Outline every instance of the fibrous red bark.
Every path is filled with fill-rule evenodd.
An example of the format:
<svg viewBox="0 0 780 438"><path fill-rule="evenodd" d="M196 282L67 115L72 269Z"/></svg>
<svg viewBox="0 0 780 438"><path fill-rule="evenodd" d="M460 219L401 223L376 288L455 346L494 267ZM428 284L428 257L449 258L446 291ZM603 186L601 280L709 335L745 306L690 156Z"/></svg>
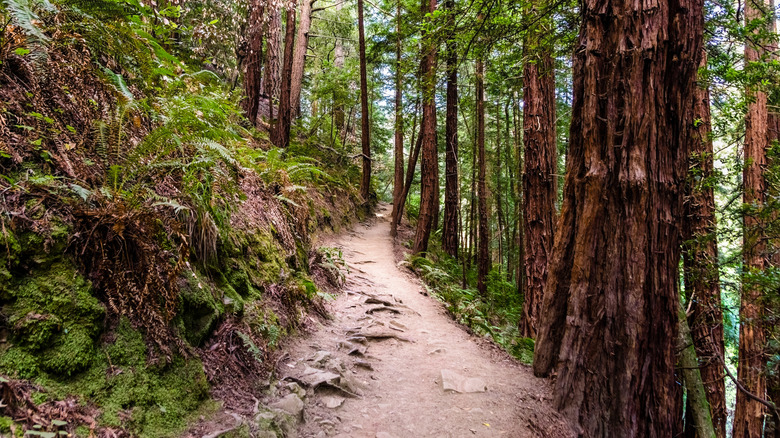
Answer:
<svg viewBox="0 0 780 438"><path fill-rule="evenodd" d="M524 46L524 71L523 138L525 151L523 183L525 246L525 285L522 318L520 328L522 336L535 338L547 276L547 268L553 245L556 216L557 180L557 159L554 64L549 44L543 44L542 28L538 28L528 34Z"/></svg>
<svg viewBox="0 0 780 438"><path fill-rule="evenodd" d="M421 126L421 186L420 207L418 221L413 248L415 254L427 251L429 238L431 233L437 206L436 196L438 188L438 167L436 129L435 86L436 82L436 43L432 34L426 33L423 37L422 49L421 74L423 86L422 106L423 110ZM436 8L436 0L423 0L421 10L427 14L432 14ZM433 18L429 15L425 19L430 20Z"/></svg>
<svg viewBox="0 0 780 438"><path fill-rule="evenodd" d="M550 264L534 358L534 371L538 376L558 371L553 405L578 427L580 436L672 437L675 346L679 297L680 224L682 212L682 188L687 172L687 126L693 122L690 106L701 49L703 15L702 0L660 1L649 7L642 3L607 0L584 0L581 4L582 23L573 65L574 97L564 197Z"/></svg>
<svg viewBox="0 0 780 438"><path fill-rule="evenodd" d="M442 234L442 249L452 257L458 257L458 234L459 196L458 157L458 121L457 46L453 34L447 39L446 46L447 80L446 93L445 152L445 195L444 216ZM454 32L455 21L454 8L454 0L446 0L444 6L448 14L448 24L450 32Z"/></svg>
<svg viewBox="0 0 780 438"><path fill-rule="evenodd" d="M294 120L300 113L300 100L305 64L306 55L308 48L309 31L311 26L312 10L313 3L317 0L301 0L300 5L300 15L295 42L291 81L291 93L290 98L292 111L291 116Z"/></svg>
<svg viewBox="0 0 780 438"><path fill-rule="evenodd" d="M397 3L396 28L396 60L395 83L395 104L394 169L393 208L391 216L391 236L395 237L397 234L397 227L398 223L395 218L400 217L400 212L402 209L402 200L404 189L404 167L403 144L403 131L404 127L403 123L402 94L402 67L401 63L402 59L401 42L401 3Z"/></svg>
<svg viewBox="0 0 780 438"><path fill-rule="evenodd" d="M700 367L701 377L706 391L715 432L718 438L725 438L727 417L724 374L722 361L725 356L723 322L718 265L713 174L713 145L711 137L710 96L707 88L697 84L691 110L695 121L689 128L688 139L690 143L689 173L683 216L683 239L684 279L686 295L691 302L688 321ZM701 67L706 66L706 53L702 51Z"/></svg>
<svg viewBox="0 0 780 438"><path fill-rule="evenodd" d="M290 98L294 40L295 36L296 12L296 7L294 1L286 8L286 23L285 42L283 62L283 67L281 77L279 105L279 110L277 122L273 128L272 142L279 148L285 148L289 145L289 141L291 126L291 102Z"/></svg>
<svg viewBox="0 0 780 438"><path fill-rule="evenodd" d="M244 106L245 115L252 124L256 126L260 100L262 81L262 71L264 20L264 0L252 0L250 4L248 31L248 51L245 63L246 67L246 72L244 78L244 87L245 91Z"/></svg>

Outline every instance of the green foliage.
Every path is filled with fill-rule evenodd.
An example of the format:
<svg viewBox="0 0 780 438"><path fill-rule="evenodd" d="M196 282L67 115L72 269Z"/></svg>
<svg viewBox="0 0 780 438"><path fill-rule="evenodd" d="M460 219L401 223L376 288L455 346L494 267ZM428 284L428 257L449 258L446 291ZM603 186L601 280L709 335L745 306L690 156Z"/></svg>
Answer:
<svg viewBox="0 0 780 438"><path fill-rule="evenodd" d="M465 325L481 336L488 336L515 357L526 363L531 363L533 356L533 341L519 336L518 327L522 311L522 301L513 284L506 280L505 274L495 269L490 272L487 283L487 295L481 296L473 285L475 278L475 272L466 272L466 283L467 287L463 288L463 272L460 263L433 247L425 257L409 256L406 261L409 267L416 271L424 281L428 291L446 304L447 309L456 321Z"/></svg>

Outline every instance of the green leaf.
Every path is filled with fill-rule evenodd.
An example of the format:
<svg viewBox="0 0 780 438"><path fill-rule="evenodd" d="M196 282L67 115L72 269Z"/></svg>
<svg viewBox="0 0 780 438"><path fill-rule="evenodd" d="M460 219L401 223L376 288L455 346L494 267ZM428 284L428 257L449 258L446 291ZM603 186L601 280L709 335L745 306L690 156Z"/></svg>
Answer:
<svg viewBox="0 0 780 438"><path fill-rule="evenodd" d="M30 50L25 48L18 48L14 50L14 53L19 56L24 56L30 53Z"/></svg>

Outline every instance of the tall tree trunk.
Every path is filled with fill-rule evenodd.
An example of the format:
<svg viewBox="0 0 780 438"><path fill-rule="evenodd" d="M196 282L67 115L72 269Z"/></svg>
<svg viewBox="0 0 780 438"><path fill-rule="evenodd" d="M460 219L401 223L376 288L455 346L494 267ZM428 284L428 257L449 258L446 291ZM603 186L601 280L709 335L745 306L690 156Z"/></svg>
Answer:
<svg viewBox="0 0 780 438"><path fill-rule="evenodd" d="M410 155L406 175L406 179L396 215L394 216L393 221L396 226L400 224L407 197L413 183L416 167L420 152L422 141L422 137L420 134L415 141L416 129L419 99L415 105L415 113L413 117L412 135L410 147Z"/></svg>
<svg viewBox="0 0 780 438"><path fill-rule="evenodd" d="M505 222L503 204L504 198L503 194L502 173L503 167L501 157L502 150L501 141L501 127L500 106L497 101L495 106L496 112L495 114L496 118L495 122L496 126L496 150L495 154L496 158L495 164L496 168L493 172L496 176L496 189L495 198L497 222L498 254L498 267L500 273L503 266L505 254L505 249L503 239L503 234L505 226Z"/></svg>
<svg viewBox="0 0 780 438"><path fill-rule="evenodd" d="M747 390L759 397L766 397L765 352L766 335L763 321L764 317L761 286L749 281L746 276L742 286L740 315L738 379ZM754 99L748 106L745 124L745 141L744 145L745 165L743 170L744 204L760 208L765 204L767 187L763 172L767 165L767 131L768 125L767 96L765 92L749 87L746 94ZM744 272L749 273L763 270L769 266L765 242L760 219L747 213L744 218L743 255ZM765 406L751 399L741 391L737 391L733 428L733 438L760 437L763 429ZM745 8L745 16L746 22L764 17L766 4L760 1L747 1ZM757 61L761 58L760 48L753 43L748 42L745 47L745 63Z"/></svg>
<svg viewBox="0 0 780 438"><path fill-rule="evenodd" d="M257 121L260 99L262 83L262 71L264 19L265 2L261 0L251 0L250 7L248 33L248 52L245 63L246 69L244 80L245 95L244 102L244 109L246 117L253 125L257 126Z"/></svg>
<svg viewBox="0 0 780 438"><path fill-rule="evenodd" d="M696 123L689 125L688 139L690 143L689 174L684 207L682 235L683 241L684 279L686 295L690 301L691 313L689 323L696 352L701 365L701 375L706 391L717 438L724 438L726 433L726 406L724 373L722 362L725 352L722 310L721 306L713 183L713 146L711 135L709 92L706 87L697 86L692 104L693 115ZM707 67L706 52L702 51L701 67Z"/></svg>
<svg viewBox="0 0 780 438"><path fill-rule="evenodd" d="M524 72L523 137L525 152L525 171L523 175L525 242L525 291L520 329L522 336L535 338L539 321L544 290L548 275L548 262L553 249L557 191L557 162L554 64L549 44L544 43L544 30L540 24L528 34L524 46ZM532 11L529 17L535 17L537 13ZM544 25L548 20L541 20Z"/></svg>
<svg viewBox="0 0 780 438"><path fill-rule="evenodd" d="M694 97L694 81L701 54L703 13L702 0L661 0L648 9L643 3L585 0L581 5L582 22L574 65L574 95L566 180L561 215L552 254L534 358L534 372L541 377L557 371L553 404L568 420L579 425L580 436L670 437L674 421L674 369L679 300L680 220L688 154L687 128L694 120L689 104Z"/></svg>
<svg viewBox="0 0 780 438"><path fill-rule="evenodd" d="M518 249L518 262L516 266L517 291L519 296L525 296L525 271L524 267L525 263L525 223L523 211L524 207L523 183L525 168L519 125L519 100L514 92L512 98L512 103L514 142L515 153L517 158L516 167L518 174L516 189L516 211L518 231L516 237L516 245Z"/></svg>
<svg viewBox="0 0 780 438"><path fill-rule="evenodd" d="M300 100L305 64L306 55L308 48L308 42L312 16L312 9L313 3L317 0L301 0L300 5L300 16L295 43L294 55L292 68L290 100L291 102L291 118L296 119L300 113Z"/></svg>
<svg viewBox="0 0 780 438"><path fill-rule="evenodd" d="M268 116L269 122L273 123L275 117L274 104L279 95L280 89L280 66L281 60L280 54L281 48L280 44L281 22L281 10L279 6L272 3L269 13L266 64L263 79L263 93L268 103L268 113L262 116Z"/></svg>
<svg viewBox="0 0 780 438"><path fill-rule="evenodd" d="M362 158L362 174L360 190L361 196L367 212L370 207L369 197L371 180L371 162L369 110L368 101L368 93L366 55L363 10L363 0L358 0L357 4L358 8L359 51L360 73L361 109L361 136Z"/></svg>
<svg viewBox="0 0 780 438"><path fill-rule="evenodd" d="M694 437L709 438L716 436L705 387L704 377L700 371L691 331L688 325L685 308L680 302L678 312L679 331L676 348L680 351L678 360L679 370L684 382L687 396L686 401L687 413L686 420L690 420L691 424L686 424L684 429L694 431ZM676 415L680 415L681 411L676 411Z"/></svg>
<svg viewBox="0 0 780 438"><path fill-rule="evenodd" d="M435 36L431 33L424 33L423 38L423 51L421 65L421 76L423 80L423 86L421 134L422 141L421 154L421 185L420 208L413 249L414 254L426 252L428 248L428 241L431 233L437 206L438 169L436 125L435 89L436 79L436 47ZM422 12L427 15L425 21L431 21L431 16L436 8L436 0L422 0Z"/></svg>
<svg viewBox="0 0 780 438"><path fill-rule="evenodd" d="M486 281L490 268L489 239L487 202L486 167L485 138L484 80L484 64L482 55L477 55L475 76L476 84L476 116L477 120L476 135L477 162L478 172L477 184L478 212L478 222L477 243L478 247L477 260L477 291L484 296L487 292L487 285ZM480 17L480 21L484 18Z"/></svg>
<svg viewBox="0 0 780 438"><path fill-rule="evenodd" d="M450 35L446 43L447 83L446 89L445 156L445 194L444 217L442 236L442 249L452 257L458 257L458 218L460 206L459 197L458 156L458 105L457 72L458 63L457 50L457 44L454 38L455 22L454 0L445 0L444 5L448 15L448 24Z"/></svg>
<svg viewBox="0 0 780 438"><path fill-rule="evenodd" d="M294 2L286 8L286 21L285 42L283 62L283 67L281 77L281 84L278 120L275 126L273 140L274 145L280 148L286 148L289 144L291 125L291 81L294 43L296 23L296 6Z"/></svg>
<svg viewBox="0 0 780 438"><path fill-rule="evenodd" d="M337 133L337 137L341 136L344 129L345 115L344 104L340 100L338 93L334 92L334 101L333 105L334 121ZM334 60L333 65L336 70L340 72L344 66L345 56L343 44L343 40L341 38L337 38L335 43L334 52ZM335 4L335 9L339 14L342 9L344 3L340 1Z"/></svg>
<svg viewBox="0 0 780 438"><path fill-rule="evenodd" d="M395 120L394 153L394 179L393 202L393 208L391 216L391 236L395 237L397 234L397 225L396 218L400 217L401 205L404 188L404 171L403 138L404 125L403 118L402 83L402 76L401 25L401 4L399 1L397 5L396 26L396 55L395 88Z"/></svg>

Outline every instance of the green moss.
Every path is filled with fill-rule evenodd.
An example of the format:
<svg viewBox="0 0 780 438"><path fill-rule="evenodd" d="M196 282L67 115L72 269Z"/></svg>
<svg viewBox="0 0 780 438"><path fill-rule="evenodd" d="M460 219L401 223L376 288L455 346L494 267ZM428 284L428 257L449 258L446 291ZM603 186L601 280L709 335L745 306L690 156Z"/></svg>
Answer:
<svg viewBox="0 0 780 438"><path fill-rule="evenodd" d="M25 277L18 278L10 284L1 303L11 329L11 341L0 361L0 371L30 379L40 372L68 376L88 368L95 355L95 341L101 329L105 311L102 305L92 294L91 284L78 273L73 264L63 257L56 257L43 264L46 268L38 267Z"/></svg>
<svg viewBox="0 0 780 438"><path fill-rule="evenodd" d="M211 283L205 280L205 276L190 271L185 273L186 282L180 289L181 309L175 322L180 328L183 335L192 346L200 345L211 333L216 326L219 319L224 315L226 310L221 292L213 287ZM234 298L231 303L237 303ZM236 299L241 300L236 294Z"/></svg>
<svg viewBox="0 0 780 438"><path fill-rule="evenodd" d="M99 406L103 412L99 420L102 425L126 428L135 436L152 438L174 436L185 427L189 416L200 409L207 398L209 389L202 363L196 359L175 358L167 365L153 365L146 363L147 349L141 334L132 328L128 321L123 318L114 333L114 338L100 349L99 357L88 370L69 379L63 379L50 376L39 379L39 383L51 390L52 396L59 399L73 394Z"/></svg>
<svg viewBox="0 0 780 438"><path fill-rule="evenodd" d="M0 433L9 433L11 430L11 426L13 423L12 419L8 417L3 416L1 417L0 418Z"/></svg>

